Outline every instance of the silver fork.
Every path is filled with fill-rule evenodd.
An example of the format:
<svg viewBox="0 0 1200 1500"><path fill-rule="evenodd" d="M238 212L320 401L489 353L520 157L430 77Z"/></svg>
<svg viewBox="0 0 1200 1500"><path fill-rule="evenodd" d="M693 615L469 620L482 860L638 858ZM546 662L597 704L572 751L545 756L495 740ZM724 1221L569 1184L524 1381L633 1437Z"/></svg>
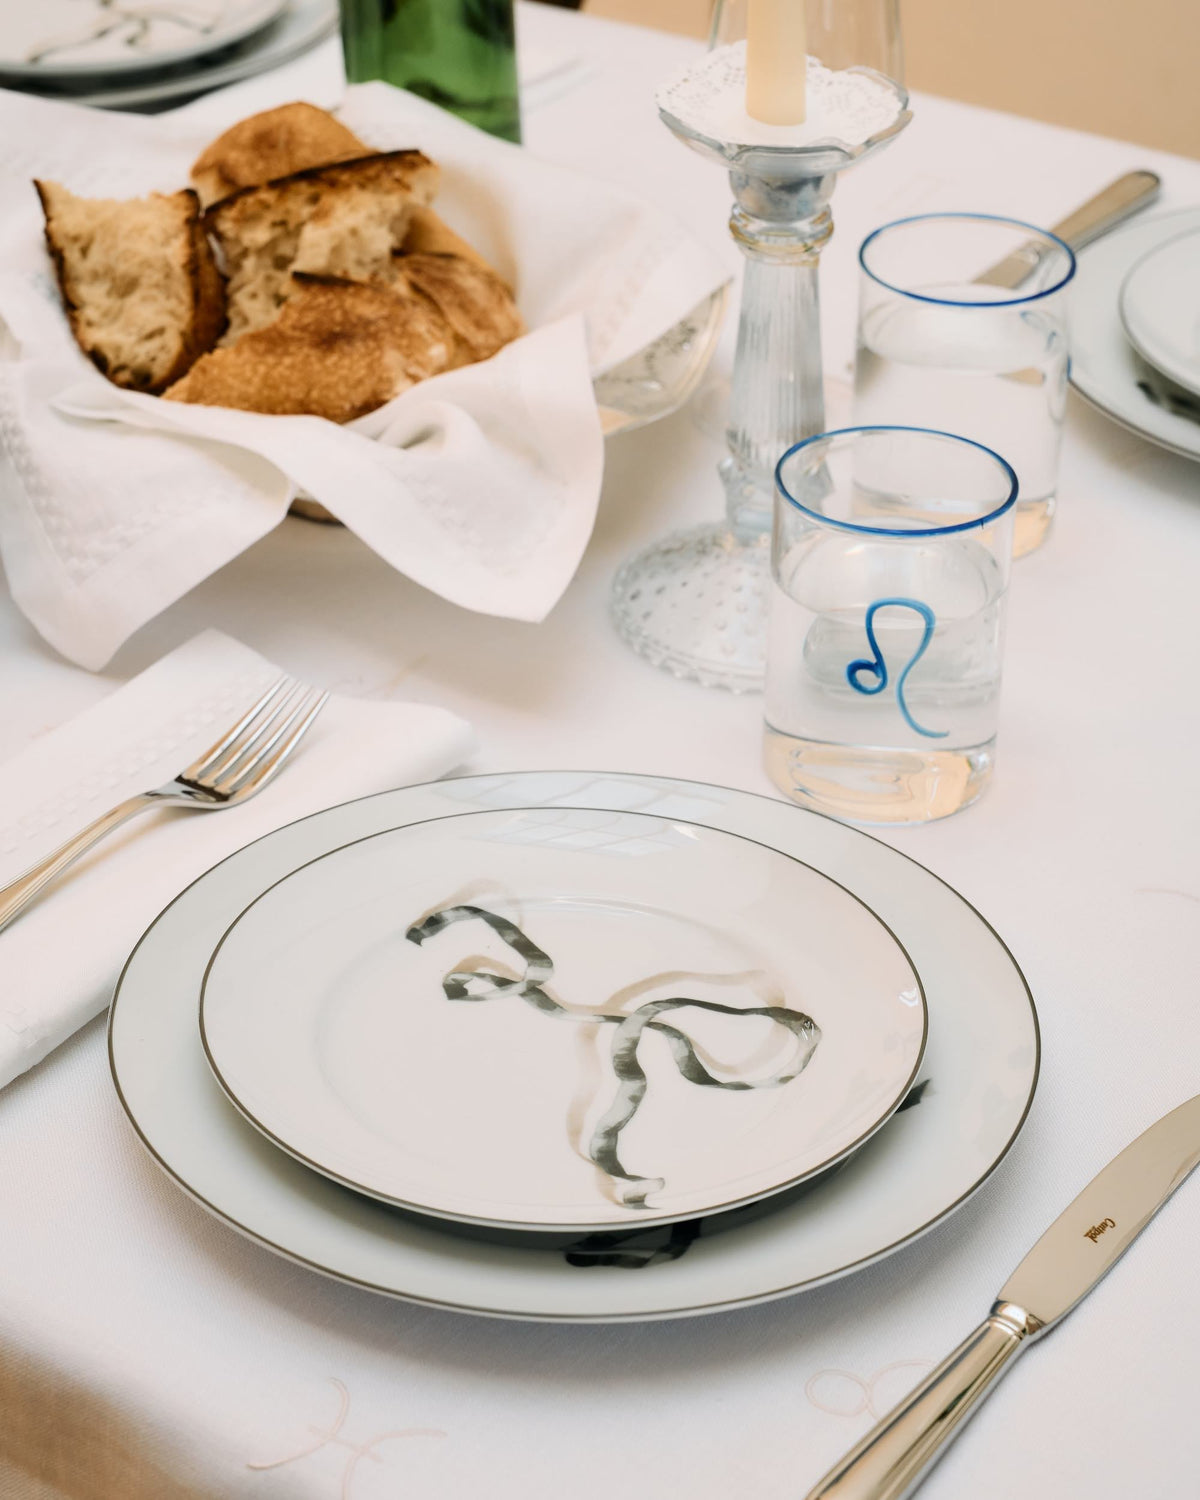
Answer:
<svg viewBox="0 0 1200 1500"><path fill-rule="evenodd" d="M221 738L176 777L159 787L136 795L115 806L0 891L0 929L13 920L54 879L111 832L139 813L158 806L181 806L201 810L220 810L245 801L263 789L279 773L327 702L329 696L282 675Z"/></svg>

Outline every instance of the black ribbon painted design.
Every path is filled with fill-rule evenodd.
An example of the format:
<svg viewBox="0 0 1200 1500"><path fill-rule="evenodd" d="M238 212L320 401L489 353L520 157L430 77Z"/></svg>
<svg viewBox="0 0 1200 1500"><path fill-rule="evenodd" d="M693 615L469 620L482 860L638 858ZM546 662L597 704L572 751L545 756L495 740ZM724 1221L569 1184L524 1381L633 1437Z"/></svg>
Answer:
<svg viewBox="0 0 1200 1500"><path fill-rule="evenodd" d="M654 1265L679 1259L690 1249L703 1232L705 1221L700 1218L661 1225L650 1225L630 1231L602 1232L586 1236L563 1251L564 1258L569 1265L576 1267L614 1267L622 1269L644 1269Z"/></svg>
<svg viewBox="0 0 1200 1500"><path fill-rule="evenodd" d="M561 1253L569 1266L586 1269L600 1267L639 1270L674 1261L687 1254L701 1238L735 1228L790 1207L818 1188L845 1166L846 1158L824 1172L772 1197L693 1219L665 1224L653 1224L626 1230L604 1231L589 1234L565 1247ZM897 1115L919 1105L932 1091L932 1079L926 1079L914 1085L896 1111ZM892 1128L890 1122L882 1128L881 1134Z"/></svg>
<svg viewBox="0 0 1200 1500"><path fill-rule="evenodd" d="M618 1152L619 1137L645 1099L649 1081L637 1055L641 1041L648 1029L665 1037L680 1075L695 1085L733 1091L778 1088L794 1080L809 1063L821 1038L821 1029L808 1015L780 1006L738 1007L684 996L649 1001L628 1015L568 1010L543 988L555 973L552 959L507 918L473 905L456 905L433 913L407 930L406 938L419 946L458 922L483 921L525 964L524 975L510 976L465 969L450 969L441 982L449 1001L483 1001L511 993L553 1018L613 1025L612 1064L619 1084L616 1097L593 1131L587 1154L592 1162L612 1178L628 1185L621 1195L624 1205L633 1208L645 1208L648 1195L663 1188L665 1179L644 1177L626 1170ZM765 1017L791 1033L798 1043L796 1059L778 1071L760 1080L725 1079L715 1076L702 1062L694 1045L681 1030L659 1017L687 1009L726 1015Z"/></svg>

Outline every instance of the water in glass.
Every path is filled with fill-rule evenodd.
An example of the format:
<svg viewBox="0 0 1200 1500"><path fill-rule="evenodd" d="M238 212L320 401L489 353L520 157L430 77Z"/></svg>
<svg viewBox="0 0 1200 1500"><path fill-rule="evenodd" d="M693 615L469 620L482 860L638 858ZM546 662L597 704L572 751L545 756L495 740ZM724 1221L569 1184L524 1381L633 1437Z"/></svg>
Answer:
<svg viewBox="0 0 1200 1500"><path fill-rule="evenodd" d="M1060 314L1034 303L999 306L989 299L988 288L952 285L926 288L927 294L950 302L983 302L978 317L969 309L916 300L886 301L865 311L860 321L856 364L854 419L859 425L875 422L923 425L973 438L1006 457L1018 474L1021 496L1015 513L1014 556L1021 556L1039 546L1050 525L1055 505L1058 458L1067 387L1067 341Z"/></svg>
<svg viewBox="0 0 1200 1500"><path fill-rule="evenodd" d="M974 533L907 543L899 556L895 542L864 537L849 545L843 536L814 532L801 539L777 563L772 598L765 750L768 773L787 795L857 820L886 822L941 817L967 804L981 792L992 767L1001 674L1005 577L993 551Z"/></svg>

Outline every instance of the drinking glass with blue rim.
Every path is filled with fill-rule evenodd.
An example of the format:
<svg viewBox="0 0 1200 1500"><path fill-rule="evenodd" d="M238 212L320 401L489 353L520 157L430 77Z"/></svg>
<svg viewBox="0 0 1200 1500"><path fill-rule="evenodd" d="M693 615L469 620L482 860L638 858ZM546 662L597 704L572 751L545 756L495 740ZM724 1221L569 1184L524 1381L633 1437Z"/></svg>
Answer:
<svg viewBox="0 0 1200 1500"><path fill-rule="evenodd" d="M772 594L766 696L765 764L776 785L795 801L841 817L880 823L922 821L945 816L977 799L994 765L1007 592L1012 558L1017 479L1006 459L978 443L947 433L913 427L871 426L824 433L792 446L779 462L772 553Z"/></svg>
<svg viewBox="0 0 1200 1500"><path fill-rule="evenodd" d="M1021 493L1014 515L1014 558L1030 553L1047 538L1055 512L1060 448L1068 385L1067 295L1077 267L1072 249L1054 234L1021 221L991 215L956 212L914 216L876 229L860 246L859 312L852 421L857 425L885 423L916 424L952 431L980 442L1003 454L1017 472Z"/></svg>

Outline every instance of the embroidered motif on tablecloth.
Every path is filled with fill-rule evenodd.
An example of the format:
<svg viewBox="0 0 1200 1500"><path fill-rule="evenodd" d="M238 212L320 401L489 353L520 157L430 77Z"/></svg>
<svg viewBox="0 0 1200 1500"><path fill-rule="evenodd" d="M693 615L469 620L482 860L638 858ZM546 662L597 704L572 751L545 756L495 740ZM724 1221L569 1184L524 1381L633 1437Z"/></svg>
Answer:
<svg viewBox="0 0 1200 1500"><path fill-rule="evenodd" d="M344 1450L346 1456L339 1492L339 1500L354 1500L354 1481L360 1465L365 1461L383 1465L391 1463L396 1455L385 1448L387 1444L410 1438L444 1438L449 1435L442 1429L417 1427L384 1431L361 1441L354 1441L342 1434L350 1415L351 1399L347 1387L341 1380L331 1377L329 1382L338 1394L339 1406L336 1415L328 1425L305 1424L315 1440L295 1452L276 1459L246 1462L246 1468L258 1472L277 1469L299 1462L330 1448Z"/></svg>

